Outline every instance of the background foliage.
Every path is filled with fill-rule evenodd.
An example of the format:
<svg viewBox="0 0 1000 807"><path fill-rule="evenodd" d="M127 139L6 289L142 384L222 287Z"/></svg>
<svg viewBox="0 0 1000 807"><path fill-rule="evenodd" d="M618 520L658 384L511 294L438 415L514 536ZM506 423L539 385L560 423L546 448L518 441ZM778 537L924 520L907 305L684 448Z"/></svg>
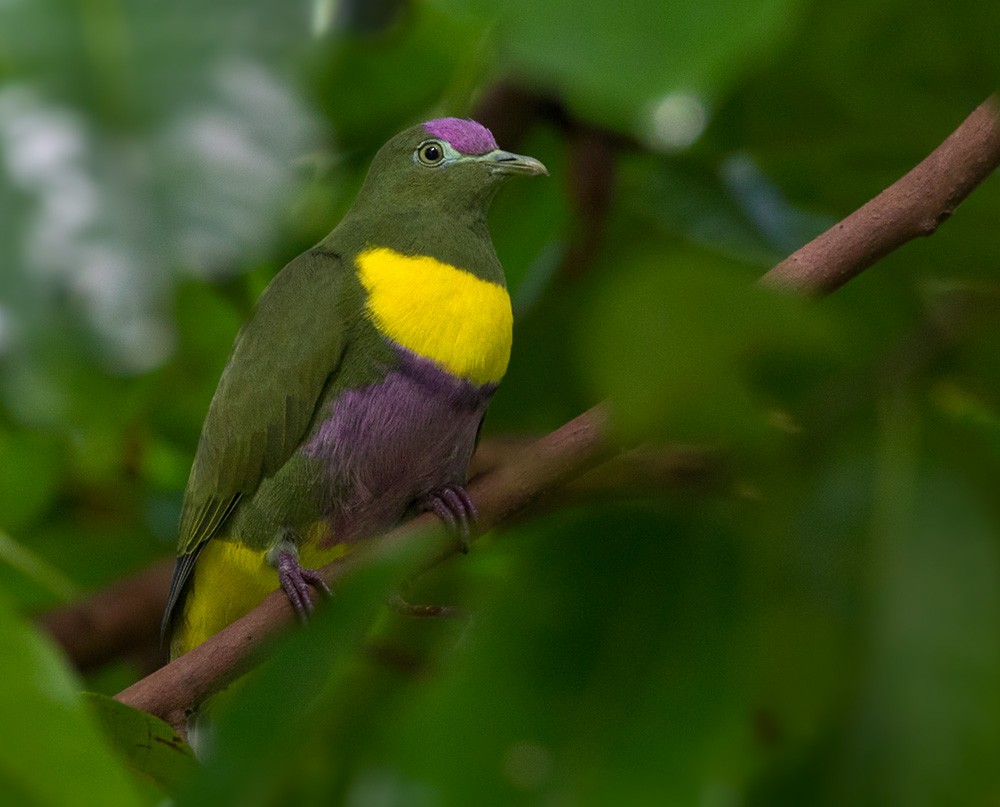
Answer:
<svg viewBox="0 0 1000 807"><path fill-rule="evenodd" d="M994 4L781 0L633 0L627 3L255 1L9 0L0 4L0 712L0 791L20 804L159 804L161 789L126 770L77 691L115 692L148 669L149 656L124 659L78 679L28 619L172 553L182 488L204 413L238 325L277 268L326 234L349 204L375 149L397 129L440 114L480 115L505 146L543 159L552 179L512 184L496 203L491 224L517 308L512 369L489 415L487 435L548 431L602 397L611 397L624 438L722 448L726 467L687 486L591 500L505 530L425 581L424 598L461 605L465 619L412 624L377 607L393 574L375 569L219 707L215 754L166 785L182 803L344 803L352 805L577 804L994 804L1000 797L1000 343L997 338L1000 183L989 179L933 238L906 246L826 301L809 306L763 294L751 285L770 265L878 192L931 150L994 88L1000 66Z"/></svg>

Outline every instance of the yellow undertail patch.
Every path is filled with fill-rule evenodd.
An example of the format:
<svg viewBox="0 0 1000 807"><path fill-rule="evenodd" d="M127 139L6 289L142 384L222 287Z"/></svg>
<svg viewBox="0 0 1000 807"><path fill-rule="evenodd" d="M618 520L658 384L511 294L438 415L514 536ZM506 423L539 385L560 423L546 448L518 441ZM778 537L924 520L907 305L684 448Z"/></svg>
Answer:
<svg viewBox="0 0 1000 807"><path fill-rule="evenodd" d="M361 253L356 258L360 279L368 294L368 311L380 332L407 349L434 362L450 373L478 384L501 381L510 357L513 319L510 300L505 288L461 269L426 256L407 256L387 248L374 248Z"/></svg>
<svg viewBox="0 0 1000 807"><path fill-rule="evenodd" d="M267 562L267 550L257 549L229 540L214 537L202 549L196 562L190 589L171 638L171 657L175 658L197 646L258 605L265 597L279 586L276 569ZM342 544L320 549L310 542L300 549L300 562L303 567L316 569L348 553L350 545ZM317 528L323 533L328 527L320 523Z"/></svg>

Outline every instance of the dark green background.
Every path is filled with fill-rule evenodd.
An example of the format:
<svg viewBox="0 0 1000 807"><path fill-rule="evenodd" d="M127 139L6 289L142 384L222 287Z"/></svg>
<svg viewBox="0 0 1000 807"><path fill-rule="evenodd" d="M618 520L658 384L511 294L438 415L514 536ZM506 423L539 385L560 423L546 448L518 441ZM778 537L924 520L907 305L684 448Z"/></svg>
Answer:
<svg viewBox="0 0 1000 807"><path fill-rule="evenodd" d="M423 597L461 606L465 619L413 624L378 606L399 568L374 569L218 709L216 754L180 789L180 803L404 805L987 805L1000 801L1000 461L1000 183L989 178L932 238L908 244L825 301L808 305L762 293L752 283L775 262L876 194L935 147L994 89L1000 69L995 2L967 0L949 4L800 0L636 0L627 3L427 0L407 3L145 0L13 0L0 4L0 715L0 801L41 805L162 803L158 788L125 771L76 693L85 688L114 693L142 671L126 659L78 679L44 642L29 618L171 554L180 500L203 415L238 326L275 270L330 230L352 199L372 154L388 136L420 119L483 112L504 146L543 159L551 178L510 183L491 215L495 242L508 273L517 319L512 366L488 419L486 435L545 433L602 398L612 398L622 439L712 447L726 457L723 471L696 485L616 499L594 498L504 530L428 578ZM693 128L661 126L671 109ZM580 200L606 198L607 217Z"/></svg>

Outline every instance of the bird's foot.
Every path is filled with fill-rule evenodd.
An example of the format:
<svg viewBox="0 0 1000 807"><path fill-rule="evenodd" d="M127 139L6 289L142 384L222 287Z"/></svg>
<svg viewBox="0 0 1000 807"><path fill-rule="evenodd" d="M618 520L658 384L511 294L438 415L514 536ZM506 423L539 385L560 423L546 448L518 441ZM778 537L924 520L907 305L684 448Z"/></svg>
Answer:
<svg viewBox="0 0 1000 807"><path fill-rule="evenodd" d="M433 491L417 502L418 510L433 512L457 535L463 554L468 553L471 539L471 530L477 519L477 512L474 504L464 487L459 485L448 485Z"/></svg>
<svg viewBox="0 0 1000 807"><path fill-rule="evenodd" d="M280 585L300 621L305 622L315 607L308 588L313 587L329 598L332 594L331 589L324 579L314 570L301 567L295 552L288 550L279 550L276 555L276 566Z"/></svg>

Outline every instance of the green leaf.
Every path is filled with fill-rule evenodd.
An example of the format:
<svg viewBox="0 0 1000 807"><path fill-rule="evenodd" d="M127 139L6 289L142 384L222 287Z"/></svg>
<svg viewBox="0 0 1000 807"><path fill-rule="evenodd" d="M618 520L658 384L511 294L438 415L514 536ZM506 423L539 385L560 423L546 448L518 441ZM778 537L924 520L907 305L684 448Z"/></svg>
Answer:
<svg viewBox="0 0 1000 807"><path fill-rule="evenodd" d="M881 495L870 548L869 655L860 683L858 716L845 727L845 774L836 791L841 803L874 803L891 804L984 803L997 785L996 759L1000 749L1000 689L1000 541L995 519L995 495L974 490L951 468L937 467L930 456L920 456L917 439L924 424L900 394L886 404L878 482Z"/></svg>
<svg viewBox="0 0 1000 807"><path fill-rule="evenodd" d="M459 95L458 89L478 75L483 30L460 15L448 14L427 3L410 4L400 19L383 31L363 35L341 34L323 54L329 59L318 74L317 103L331 115L342 143L352 149L362 142L366 147L383 142L407 125L435 116L429 113L448 94ZM461 98L462 107L438 110L446 114L463 114L466 110L466 98ZM405 76L420 78L406 81Z"/></svg>
<svg viewBox="0 0 1000 807"><path fill-rule="evenodd" d="M10 432L0 427L0 467L5 471L0 477L0 526L12 531L20 531L39 517L53 501L64 470L64 455L56 441L45 435L28 432Z"/></svg>
<svg viewBox="0 0 1000 807"><path fill-rule="evenodd" d="M114 747L124 759L130 770L150 779L167 793L173 794L197 771L197 762L193 752L187 744L167 723L148 713L122 703L110 697L96 693L84 693L84 700L101 723Z"/></svg>
<svg viewBox="0 0 1000 807"><path fill-rule="evenodd" d="M672 93L693 93L712 100L726 91L742 74L788 34L796 22L797 0L758 0L750 4L736 0L711 0L702 3L641 0L625 3L583 3L561 0L539 4L524 0L457 2L453 0L437 0L437 4L458 14L474 14L483 25L496 24L501 61L499 72L515 73L564 97L576 111L589 118L643 134L651 127L657 103ZM725 24L721 22L752 19L754 24Z"/></svg>
<svg viewBox="0 0 1000 807"><path fill-rule="evenodd" d="M303 783L298 777L309 771L324 746L318 738L334 734L333 748L346 748L385 692L370 669L364 644L367 633L382 613L390 594L411 568L421 549L419 536L395 547L337 587L336 594L305 627L282 640L264 665L200 708L195 732L206 737L203 748L195 744L206 763L202 772L182 794L178 804L189 805L294 803ZM350 756L332 752L323 770L324 787L330 788L344 776Z"/></svg>
<svg viewBox="0 0 1000 807"><path fill-rule="evenodd" d="M589 314L579 325L580 365L590 378L596 395L612 397L618 426L631 440L654 436L662 439L756 443L774 436L777 410L795 387L817 379L829 366L833 343L829 326L815 309L807 309L799 299L769 293L756 286L744 267L705 252L641 245L618 256L616 275L593 288Z"/></svg>
<svg viewBox="0 0 1000 807"><path fill-rule="evenodd" d="M142 803L126 772L108 746L79 692L79 683L54 648L33 628L15 613L5 599L0 598L0 710L5 728L0 735L0 790L6 803L63 807L101 805L128 807Z"/></svg>

